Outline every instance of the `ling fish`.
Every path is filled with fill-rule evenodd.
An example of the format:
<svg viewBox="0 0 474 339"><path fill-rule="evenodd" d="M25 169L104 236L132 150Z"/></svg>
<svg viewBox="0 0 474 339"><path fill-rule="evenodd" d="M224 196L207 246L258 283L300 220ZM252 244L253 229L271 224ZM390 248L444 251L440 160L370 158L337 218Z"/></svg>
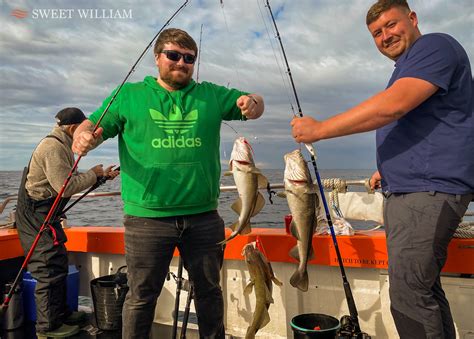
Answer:
<svg viewBox="0 0 474 339"><path fill-rule="evenodd" d="M268 182L266 178L255 165L253 158L251 146L244 137L240 137L235 140L229 163L229 172L226 172L225 175L233 175L239 196L239 198L235 201L231 207L239 216L238 220L230 226L233 232L228 238L221 242L222 245L229 241L239 234L247 234L251 232L250 219L261 211L265 204L265 199L258 190L267 186Z"/></svg>
<svg viewBox="0 0 474 339"><path fill-rule="evenodd" d="M312 237L317 225L317 206L319 206L319 197L317 193L317 186L312 183L311 176L306 162L300 150L296 150L284 155L285 164L284 181L286 198L292 215L291 228L291 235L297 239L297 245L290 250L289 255L299 261L298 267L290 279L290 284L302 291L307 291L309 283L307 269L307 262L314 257L314 253L312 245Z"/></svg>
<svg viewBox="0 0 474 339"><path fill-rule="evenodd" d="M258 330L269 324L270 318L268 311L270 304L273 303L272 292L273 287L272 282L279 286L283 285L274 275L271 265L265 257L256 247L254 241L244 246L242 251L242 255L245 259L249 271L251 282L244 288L244 294L249 295L255 287L256 303L252 321L246 332L245 339L253 339Z"/></svg>

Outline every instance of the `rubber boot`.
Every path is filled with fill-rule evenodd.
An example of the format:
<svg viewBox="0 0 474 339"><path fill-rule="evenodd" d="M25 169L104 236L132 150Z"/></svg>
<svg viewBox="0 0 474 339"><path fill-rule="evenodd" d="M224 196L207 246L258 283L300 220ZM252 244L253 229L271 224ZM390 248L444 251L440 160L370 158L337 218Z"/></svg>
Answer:
<svg viewBox="0 0 474 339"><path fill-rule="evenodd" d="M64 338L72 336L78 333L79 331L79 326L73 325L75 326L68 325L63 323L60 327L54 330L42 333L37 333L37 335L38 339L57 338Z"/></svg>
<svg viewBox="0 0 474 339"><path fill-rule="evenodd" d="M81 311L73 311L64 321L65 324L70 325L79 325L86 321L87 317L86 313Z"/></svg>

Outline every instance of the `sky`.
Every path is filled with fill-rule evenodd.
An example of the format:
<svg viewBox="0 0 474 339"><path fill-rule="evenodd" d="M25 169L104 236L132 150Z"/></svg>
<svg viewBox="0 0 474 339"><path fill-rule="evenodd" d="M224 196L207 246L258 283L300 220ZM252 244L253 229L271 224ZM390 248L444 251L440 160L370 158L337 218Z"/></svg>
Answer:
<svg viewBox="0 0 474 339"><path fill-rule="evenodd" d="M113 89L121 83L141 53L159 30L184 1L170 0L106 1L0 0L0 71L0 170L19 170L27 165L32 151L41 138L48 134L55 122L54 116L62 108L72 106L81 108L87 115L96 110ZM191 0L168 26L184 29L200 44L199 81L207 81L263 95L266 107L264 116L256 121L232 122L221 128L221 161L228 162L234 139L238 136L245 136L253 146L258 168L284 168L283 155L299 147L291 137L290 121L296 108L278 43L265 4L260 0ZM303 0L293 1L271 0L270 5L275 16L303 113L318 119L324 119L348 109L384 89L393 69L393 62L379 53L365 25L365 14L375 0ZM474 56L474 2L470 0L413 0L408 2L418 16L421 33L443 32L454 36L465 48L473 66ZM318 142L315 146L318 156L318 167L322 169L375 169L375 131L362 134ZM96 164L118 164L117 140L112 138L80 160L79 168L86 169ZM129 78L130 82L142 81L146 75L157 75L152 50L148 52ZM194 78L198 68L196 64Z"/></svg>

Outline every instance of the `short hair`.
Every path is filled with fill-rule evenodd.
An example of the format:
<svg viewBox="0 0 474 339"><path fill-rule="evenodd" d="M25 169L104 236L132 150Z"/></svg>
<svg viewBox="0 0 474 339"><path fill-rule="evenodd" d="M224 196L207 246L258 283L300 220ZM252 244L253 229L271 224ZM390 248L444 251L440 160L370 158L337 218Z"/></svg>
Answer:
<svg viewBox="0 0 474 339"><path fill-rule="evenodd" d="M164 45L167 43L172 43L186 49L193 50L197 56L198 49L197 45L193 38L186 32L183 30L175 28L170 28L162 31L159 36L155 43L154 47L154 51L155 55L161 53L164 49Z"/></svg>
<svg viewBox="0 0 474 339"><path fill-rule="evenodd" d="M408 4L406 0L379 0L371 6L367 13L366 22L367 26L369 25L378 19L382 13L394 7L399 7L407 9L409 12L411 11Z"/></svg>

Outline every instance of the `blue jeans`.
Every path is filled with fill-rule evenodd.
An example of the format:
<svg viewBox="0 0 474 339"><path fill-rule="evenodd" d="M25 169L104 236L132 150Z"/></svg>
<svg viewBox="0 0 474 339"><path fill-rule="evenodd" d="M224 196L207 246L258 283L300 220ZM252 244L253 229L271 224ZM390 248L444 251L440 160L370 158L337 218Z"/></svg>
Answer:
<svg viewBox="0 0 474 339"><path fill-rule="evenodd" d="M125 255L128 268L128 283L130 288L125 301L123 311L123 338L148 338L150 333L157 299L161 292L175 248L178 247L186 269L194 286L194 301L197 314L200 338L224 338L223 312L224 308L222 292L220 285L220 271L223 261L223 247L217 244L225 238L224 222L215 210L201 214L159 218L145 218L126 215L124 223L125 227Z"/></svg>

